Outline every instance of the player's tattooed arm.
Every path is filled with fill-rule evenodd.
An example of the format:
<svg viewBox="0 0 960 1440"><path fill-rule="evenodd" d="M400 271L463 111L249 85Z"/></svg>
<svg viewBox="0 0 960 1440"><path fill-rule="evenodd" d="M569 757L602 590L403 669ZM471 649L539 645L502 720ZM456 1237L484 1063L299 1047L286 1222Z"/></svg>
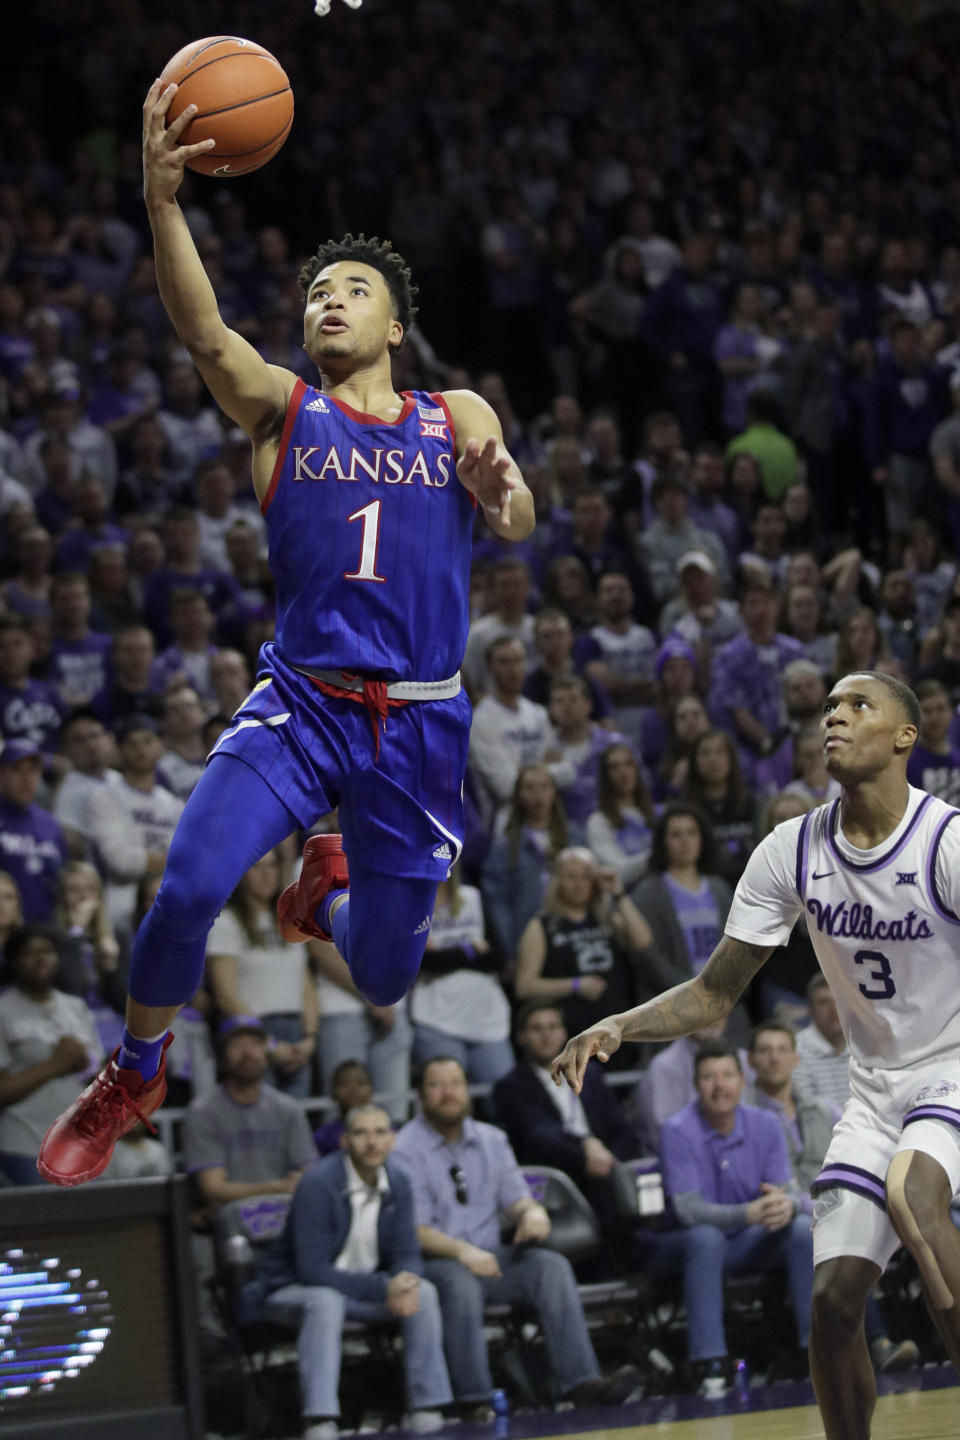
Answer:
<svg viewBox="0 0 960 1440"><path fill-rule="evenodd" d="M773 946L758 946L724 935L699 975L622 1015L622 1038L627 1041L673 1039L725 1019L751 980L772 952Z"/></svg>
<svg viewBox="0 0 960 1440"><path fill-rule="evenodd" d="M579 1093L588 1062L594 1056L605 1063L624 1041L661 1041L675 1039L725 1019L737 1000L775 947L745 943L725 934L699 975L626 1012L604 1019L570 1039L551 1067L553 1078L559 1085L565 1077L573 1090Z"/></svg>

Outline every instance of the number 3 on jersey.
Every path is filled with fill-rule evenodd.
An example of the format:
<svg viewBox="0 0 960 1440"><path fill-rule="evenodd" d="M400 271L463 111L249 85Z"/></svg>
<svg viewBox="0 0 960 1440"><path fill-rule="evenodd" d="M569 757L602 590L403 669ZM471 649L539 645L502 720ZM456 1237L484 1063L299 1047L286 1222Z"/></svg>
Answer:
<svg viewBox="0 0 960 1440"><path fill-rule="evenodd" d="M360 560L357 570L353 572L344 572L343 578L384 584L386 578L376 574L376 564L379 541L380 511L382 501L378 499L347 516L347 523L360 519L363 525Z"/></svg>
<svg viewBox="0 0 960 1440"><path fill-rule="evenodd" d="M897 991L891 975L890 961L880 952L869 950L860 950L855 953L853 958L856 965L867 965L871 967L866 973L869 980L876 983L870 987L860 982L858 989L864 997L873 1000L883 1000L892 998Z"/></svg>

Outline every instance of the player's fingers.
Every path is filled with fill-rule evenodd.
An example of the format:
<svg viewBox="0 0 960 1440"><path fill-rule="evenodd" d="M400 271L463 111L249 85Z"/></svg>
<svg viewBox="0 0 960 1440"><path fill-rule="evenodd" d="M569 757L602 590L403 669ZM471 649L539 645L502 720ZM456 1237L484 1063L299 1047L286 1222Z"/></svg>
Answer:
<svg viewBox="0 0 960 1440"><path fill-rule="evenodd" d="M582 1089L583 1080L590 1057L590 1050L589 1043L577 1042L575 1051L574 1088L578 1095Z"/></svg>
<svg viewBox="0 0 960 1440"><path fill-rule="evenodd" d="M188 146L183 146L178 148L178 155L182 157L185 161L197 155L208 152L215 146L216 142L212 137Z"/></svg>
<svg viewBox="0 0 960 1440"><path fill-rule="evenodd" d="M170 83L162 89L154 107L154 117L165 124L165 118L178 88L176 84Z"/></svg>
<svg viewBox="0 0 960 1440"><path fill-rule="evenodd" d="M152 110L161 91L161 82L159 77L153 81L148 90L144 102L143 107L144 115L147 116Z"/></svg>
<svg viewBox="0 0 960 1440"><path fill-rule="evenodd" d="M166 126L166 116L177 88L174 84L161 89L154 99L149 111L145 116L145 135L157 143L163 136Z"/></svg>
<svg viewBox="0 0 960 1440"><path fill-rule="evenodd" d="M493 464L497 451L497 442L496 437L490 435L487 439L483 447L483 459Z"/></svg>
<svg viewBox="0 0 960 1440"><path fill-rule="evenodd" d="M166 128L164 139L174 145L178 138L191 122L196 114L197 105L189 105L173 120L169 124Z"/></svg>

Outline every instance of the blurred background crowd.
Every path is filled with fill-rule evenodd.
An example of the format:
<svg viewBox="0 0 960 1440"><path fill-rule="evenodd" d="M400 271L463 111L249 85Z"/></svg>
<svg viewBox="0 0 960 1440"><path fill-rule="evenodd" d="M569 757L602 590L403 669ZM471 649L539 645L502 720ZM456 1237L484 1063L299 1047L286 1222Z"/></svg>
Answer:
<svg viewBox="0 0 960 1440"><path fill-rule="evenodd" d="M188 176L180 198L225 318L270 361L315 380L303 348L298 268L319 240L348 231L390 236L419 283L419 317L396 361L396 388L475 388L491 403L536 500L537 531L509 546L477 524L465 679L474 703L464 859L440 894L422 975L406 1004L381 1010L362 1001L331 946L285 946L275 928L274 900L295 873L302 835L253 866L212 930L204 985L178 1026L172 1104L211 1097L232 1035L263 1038L254 1069L297 1101L328 1099L327 1126L372 1085L399 1124L410 1114L411 1065L451 1055L484 1091L513 1070L516 1007L534 999L559 1014L546 1045L697 971L720 936L732 891L754 844L778 821L834 799L816 728L830 682L854 669L884 669L916 686L924 719L911 782L953 802L960 799L960 189L957 22L905 29L883 5L696 0L673 9L645 1L507 0L482 6L376 0L318 22L306 4L205 0L202 29L255 36L289 72L298 110L289 144L256 177L226 184ZM130 937L156 892L172 830L208 753L255 681L258 647L272 635L273 596L246 437L219 414L164 318L140 190L139 111L148 83L197 26L195 6L123 0L37 0L30 13L31 44L0 98L0 923L7 987L0 1024L0 1172L22 1184L45 1126L118 1038ZM747 1048L752 1026L773 1016L807 1028L816 963L801 927L732 1017L727 1039ZM642 1077L623 1107L634 1153L656 1148L664 1101ZM59 1005L55 1044L30 1032L30 1013ZM829 1021L813 1044L822 1069L844 1053ZM152 1165L139 1136L114 1174ZM693 1098L692 1074L672 1092L677 1108ZM652 1055L634 1049L614 1062L643 1068ZM192 1169L219 1169L194 1143Z"/></svg>

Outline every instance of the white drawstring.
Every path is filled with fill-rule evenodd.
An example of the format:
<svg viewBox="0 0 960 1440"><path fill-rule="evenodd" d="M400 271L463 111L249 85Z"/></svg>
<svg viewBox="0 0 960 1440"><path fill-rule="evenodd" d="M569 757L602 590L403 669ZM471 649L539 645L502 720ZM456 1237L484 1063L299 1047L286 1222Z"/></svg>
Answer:
<svg viewBox="0 0 960 1440"><path fill-rule="evenodd" d="M317 16L323 17L329 14L332 6L332 0L315 0L315 4L314 9ZM344 3L350 8L355 10L360 8L362 4L362 0L344 0Z"/></svg>

